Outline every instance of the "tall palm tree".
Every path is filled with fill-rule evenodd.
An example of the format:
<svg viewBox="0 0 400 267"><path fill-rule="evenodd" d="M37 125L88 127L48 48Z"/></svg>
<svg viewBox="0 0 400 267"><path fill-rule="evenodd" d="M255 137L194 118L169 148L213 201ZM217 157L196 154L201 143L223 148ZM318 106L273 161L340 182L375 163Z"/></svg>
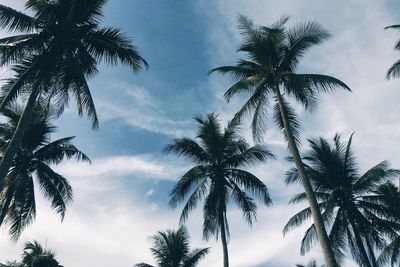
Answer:
<svg viewBox="0 0 400 267"><path fill-rule="evenodd" d="M232 199L242 211L246 221L251 225L256 217L257 206L252 196L258 197L264 205L272 204L267 188L264 183L255 176L242 168L258 162L266 162L274 157L263 145L250 146L238 133L239 122L235 119L229 122L223 132L216 114L212 113L205 118L194 118L199 125L197 139L183 138L175 139L173 143L164 148L166 152L182 156L192 161L195 165L180 178L170 193L170 205L175 208L178 203L183 201L189 196L181 214L180 220L181 224L188 218L189 212L196 208L199 202L204 199L203 213L204 218L203 229L203 237L207 240L214 234L217 238L220 234L223 249L224 267L229 267L227 240L229 236L229 230L227 216L227 209L228 201Z"/></svg>
<svg viewBox="0 0 400 267"><path fill-rule="evenodd" d="M45 198L50 199L52 207L63 219L66 211L67 205L72 199L72 189L67 179L61 175L53 171L51 165L59 164L63 159L75 158L76 160L89 161L88 157L72 144L73 137L62 138L51 142L50 135L57 129L50 122L54 114L51 106L43 105L35 105L34 115L33 119L25 133L25 135L14 159L12 162L10 170L0 188L0 227L5 221L10 224L10 234L13 239L18 239L25 227L35 219L36 211L34 183L34 178L40 186L40 191L44 194ZM3 110L3 115L9 120L5 123L0 124L0 152L3 153L7 146L10 139L14 132L23 111L20 106L15 105Z"/></svg>
<svg viewBox="0 0 400 267"><path fill-rule="evenodd" d="M189 236L186 228L181 226L177 231L168 230L164 232L159 232L152 237L153 241L153 246L151 249L152 253L155 258L157 262L157 267L194 267L198 265L199 261L203 259L209 252L209 248L206 248L190 250L189 240ZM144 263L140 263L135 265L135 267L153 267L153 265L148 264Z"/></svg>
<svg viewBox="0 0 400 267"><path fill-rule="evenodd" d="M398 60L391 66L387 72L386 77L387 79L394 78L399 78L400 76L400 60ZM385 27L385 29L393 29L400 30L400 25L392 25ZM396 50L400 50L400 40L398 40L395 45L394 48Z"/></svg>
<svg viewBox="0 0 400 267"><path fill-rule="evenodd" d="M22 257L22 263L27 267L62 267L59 263L55 258L55 254L51 251L44 248L36 241L32 242L34 243L28 242L25 244L24 251Z"/></svg>
<svg viewBox="0 0 400 267"><path fill-rule="evenodd" d="M144 65L147 69L147 64L130 41L117 27L101 27L102 10L107 0L87 0L83 1L71 0L27 0L25 5L31 15L25 14L0 4L0 27L18 34L0 39L0 67L11 65L15 73L14 77L9 80L2 89L2 100L0 106L0 111L5 107L21 93L28 95L25 107L15 132L11 139L0 164L0 184L6 175L24 134L31 120L33 109L37 98L41 93L46 92L55 97L58 102L67 103L70 95L75 96L80 116L85 112L92 121L92 127L98 127L98 121L95 107L87 81L87 78L94 76L97 72L98 62L103 61L113 65L119 62L130 67L135 71L139 70Z"/></svg>
<svg viewBox="0 0 400 267"><path fill-rule="evenodd" d="M349 248L354 259L360 266L371 267L377 267L374 251L385 246L385 236L394 236L400 228L400 224L392 220L390 210L376 203L376 195L375 190L390 179L400 175L400 171L390 168L388 162L384 161L373 167L363 174L359 174L355 157L351 148L352 136L347 143L342 143L339 135L335 135L333 146L326 139L308 140L312 149L303 156L305 161L304 166L307 176L311 179L322 215L326 225L330 227L329 237L337 258L343 257L344 249ZM284 233L304 223L310 216L311 211L308 206L291 218L284 229ZM301 252L303 254L308 251L317 237L314 223L306 232L302 241ZM291 183L300 180L298 169L294 168L287 172L286 182ZM293 197L290 203L298 203L307 199L304 192Z"/></svg>
<svg viewBox="0 0 400 267"><path fill-rule="evenodd" d="M351 91L348 86L341 81L330 76L319 74L300 74L296 73L300 60L309 49L319 44L329 37L329 33L316 22L307 22L288 29L285 25L289 18L284 18L270 26L257 26L248 18L244 16L239 16L239 28L244 39L238 51L246 54L248 59L240 59L236 65L219 67L210 71L230 74L238 81L226 91L225 96L228 102L236 94L247 93L251 95L249 99L237 113L236 117L240 118L253 111L252 128L253 135L256 140L260 140L266 125L268 106L273 102L273 114L275 122L283 133L292 156L300 173L304 189L305 189L327 266L332 267L337 265L324 227L323 222L311 184L304 171L298 149L300 140L299 131L300 122L294 110L285 98L292 98L309 111L317 105L317 92L327 92L339 88Z"/></svg>

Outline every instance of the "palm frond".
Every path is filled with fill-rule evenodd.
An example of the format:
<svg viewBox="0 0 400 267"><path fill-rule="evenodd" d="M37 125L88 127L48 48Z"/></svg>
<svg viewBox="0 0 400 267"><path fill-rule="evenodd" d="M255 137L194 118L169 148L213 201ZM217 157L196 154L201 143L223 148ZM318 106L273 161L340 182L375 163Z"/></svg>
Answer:
<svg viewBox="0 0 400 267"><path fill-rule="evenodd" d="M195 249L187 255L187 256L182 267L195 267L198 263L201 260L205 257L206 257L209 251L209 248L205 248L201 249Z"/></svg>
<svg viewBox="0 0 400 267"><path fill-rule="evenodd" d="M311 219L311 212L310 208L305 208L289 219L283 230L284 235L285 235L291 230L300 226L304 221L309 219L310 217Z"/></svg>
<svg viewBox="0 0 400 267"><path fill-rule="evenodd" d="M51 205L56 212L60 214L62 220L64 218L68 203L72 201L72 188L69 183L67 179L61 175L55 172L47 165L42 163L38 163L36 169L37 179L45 197L51 200L52 204Z"/></svg>
<svg viewBox="0 0 400 267"><path fill-rule="evenodd" d="M82 152L74 145L70 142L76 137L67 137L65 138L59 139L43 146L34 153L35 158L40 161L51 164L57 164L61 162L65 158L69 159L73 157L78 161L86 161L90 163L90 160L88 156Z"/></svg>
<svg viewBox="0 0 400 267"><path fill-rule="evenodd" d="M387 72L386 77L386 79L395 78L396 78L400 77L400 60L397 61L391 66Z"/></svg>
<svg viewBox="0 0 400 267"><path fill-rule="evenodd" d="M259 179L254 175L244 170L236 169L231 169L229 170L228 171L228 175L229 179L241 186L248 192L257 197L261 200L263 204L268 205L272 204L271 198L270 198L268 190L265 184Z"/></svg>
<svg viewBox="0 0 400 267"><path fill-rule="evenodd" d="M300 123L297 115L295 111L283 97L282 98L282 109L284 109L286 114L287 121L290 129L286 129L283 121L280 106L278 102L275 103L273 110L274 121L283 133L286 141L288 141L288 135L287 131L288 131L292 134L297 145L298 146L299 146L301 141L300 136Z"/></svg>
<svg viewBox="0 0 400 267"><path fill-rule="evenodd" d="M314 223L311 227L306 230L305 234L301 242L300 254L303 256L311 249L314 244L318 239Z"/></svg>
<svg viewBox="0 0 400 267"><path fill-rule="evenodd" d="M300 60L308 50L312 47L320 44L331 36L328 31L323 28L319 23L313 21L309 21L304 23L297 25L287 31L287 38L288 42L287 49L280 64L279 68L283 70L287 70L294 71L296 68Z"/></svg>
<svg viewBox="0 0 400 267"><path fill-rule="evenodd" d="M31 32L36 29L37 25L36 24L36 20L32 17L16 10L6 6L2 5L0 5L0 28L4 28L8 30L8 31Z"/></svg>
<svg viewBox="0 0 400 267"><path fill-rule="evenodd" d="M242 191L238 185L234 183L232 183L233 187L231 193L235 202L242 212L245 219L247 223L251 226L254 220L256 220L257 216L257 207L253 199L247 195L244 191Z"/></svg>
<svg viewBox="0 0 400 267"><path fill-rule="evenodd" d="M186 196L192 189L197 187L202 184L207 177L207 167L200 165L193 167L184 174L178 181L174 186L170 193L170 199L169 203L171 207L176 207L177 204L183 200Z"/></svg>
<svg viewBox="0 0 400 267"><path fill-rule="evenodd" d="M142 68L142 64L146 68L148 68L148 63L140 55L136 47L132 46L130 39L125 36L118 28L108 27L99 30L95 30L88 33L87 37L85 39L88 50L91 54L96 60L105 60L109 64L115 65L116 63L121 62L122 64L130 66L132 70L137 71Z"/></svg>
<svg viewBox="0 0 400 267"><path fill-rule="evenodd" d="M163 151L168 154L174 154L178 156L183 156L189 159L195 163L199 163L206 162L210 159L206 152L195 140L188 138L176 138L178 139L174 139L173 143L166 146Z"/></svg>
<svg viewBox="0 0 400 267"><path fill-rule="evenodd" d="M235 154L230 157L228 157L226 161L229 166L235 167L244 166L248 166L257 163L264 163L275 159L275 157L266 146L262 145L256 145L246 149L240 153L239 154Z"/></svg>

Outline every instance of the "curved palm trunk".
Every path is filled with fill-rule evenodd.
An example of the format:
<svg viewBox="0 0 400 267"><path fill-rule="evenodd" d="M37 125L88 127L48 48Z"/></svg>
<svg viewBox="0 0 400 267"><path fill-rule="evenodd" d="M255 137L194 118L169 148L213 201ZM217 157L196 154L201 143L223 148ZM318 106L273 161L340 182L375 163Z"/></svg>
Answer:
<svg viewBox="0 0 400 267"><path fill-rule="evenodd" d="M28 98L27 102L19 120L17 127L3 155L0 165L0 188L1 188L5 177L7 174L10 168L15 155L22 141L24 134L30 123L33 115L33 110L38 96L40 91L40 87L37 83L33 88Z"/></svg>
<svg viewBox="0 0 400 267"><path fill-rule="evenodd" d="M220 228L221 234L221 239L223 250L223 261L224 267L229 267L229 262L228 251L227 240L226 235L225 222L224 214L222 212L220 216L221 230Z"/></svg>
<svg viewBox="0 0 400 267"><path fill-rule="evenodd" d="M289 147L291 153L303 185L312 214L312 216L324 257L325 262L327 267L338 267L328 236L326 232L321 213L320 209L309 179L307 178L299 152L292 133L290 129L285 108L284 109L282 97L278 86L276 86L275 91L276 96L279 104L280 112L287 138Z"/></svg>
<svg viewBox="0 0 400 267"><path fill-rule="evenodd" d="M350 222L350 223L352 227L353 231L356 241L356 243L362 258L365 265L365 267L372 267L372 266L369 259L365 249L364 244L359 234L358 230L355 226L353 222Z"/></svg>

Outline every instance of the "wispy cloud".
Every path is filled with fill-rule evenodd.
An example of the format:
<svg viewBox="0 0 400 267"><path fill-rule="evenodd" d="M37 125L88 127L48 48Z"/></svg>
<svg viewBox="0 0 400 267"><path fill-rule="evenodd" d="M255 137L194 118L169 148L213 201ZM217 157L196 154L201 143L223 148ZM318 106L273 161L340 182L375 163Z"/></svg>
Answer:
<svg viewBox="0 0 400 267"><path fill-rule="evenodd" d="M109 95L100 96L96 103L97 108L101 111L100 115L102 120L122 119L129 125L154 132L174 136L180 136L188 134L192 134L192 122L190 117L188 120L175 120L173 117L166 115L162 101L151 95L146 89L122 82L116 82L114 81L109 84L104 86L109 87L112 91L117 92L111 102Z"/></svg>

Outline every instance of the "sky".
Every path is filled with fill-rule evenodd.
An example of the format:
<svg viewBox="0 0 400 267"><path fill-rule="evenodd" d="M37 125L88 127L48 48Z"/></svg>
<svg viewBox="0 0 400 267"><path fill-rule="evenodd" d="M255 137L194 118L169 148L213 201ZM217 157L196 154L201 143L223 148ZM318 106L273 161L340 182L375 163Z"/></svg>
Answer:
<svg viewBox="0 0 400 267"><path fill-rule="evenodd" d="M306 138L323 137L330 139L338 132L346 139L354 132L353 146L359 161L360 170L364 171L383 160L389 160L395 168L399 168L400 110L400 80L385 80L386 71L400 56L392 47L400 36L397 32L383 29L387 25L399 23L399 5L394 1L354 0L326 1L218 0L200 1L112 0L105 5L103 25L119 27L130 37L151 67L136 74L121 66L102 66L98 76L89 81L100 119L100 129L93 132L87 119L78 117L73 103L55 123L59 128L54 137L76 136L74 143L92 159L92 164L67 161L53 168L68 178L74 190L74 202L69 206L64 222L50 209L50 204L37 193L37 219L22 235L18 242L10 241L6 227L0 228L0 262L19 259L25 241L38 240L56 252L57 258L65 267L116 267L131 266L140 262L154 263L150 253L151 241L150 237L158 231L178 228L180 207L174 210L168 207L168 194L175 182L190 166L190 162L162 154L163 147L177 137L195 137L196 127L193 117L215 111L224 124L231 118L246 98L239 97L227 105L222 94L234 82L228 77L207 74L208 70L218 66L234 64L239 56L236 51L241 40L237 27L237 15L242 14L253 19L256 24L269 25L284 15L290 16L289 26L309 20L316 20L332 33L333 37L307 54L299 68L299 72L328 74L340 79L351 87L353 93L337 92L320 96L319 108L312 114L298 108L302 126L302 151L307 149ZM231 205L228 212L231 234L229 245L230 261L232 267L264 267L293 266L298 263L307 263L312 257L323 262L318 244L304 257L299 255L300 244L305 228L299 228L283 237L282 230L285 224L301 207L287 204L291 196L301 191L301 186L284 186L284 174L292 165L284 160L288 155L281 133L270 123L264 139L266 144L277 156L277 160L251 169L269 188L274 205L270 207L259 206L257 223L250 227L244 222L238 209ZM199 208L192 213L187 223L193 247L211 247L211 252L199 266L215 267L222 265L222 247L214 238L206 242L202 240L202 214ZM2 0L0 3L23 11L24 0ZM251 141L248 119L242 127L242 135ZM7 78L9 74L4 68L0 73L0 78ZM343 266L357 266L347 258ZM0 36L9 34L3 31Z"/></svg>

